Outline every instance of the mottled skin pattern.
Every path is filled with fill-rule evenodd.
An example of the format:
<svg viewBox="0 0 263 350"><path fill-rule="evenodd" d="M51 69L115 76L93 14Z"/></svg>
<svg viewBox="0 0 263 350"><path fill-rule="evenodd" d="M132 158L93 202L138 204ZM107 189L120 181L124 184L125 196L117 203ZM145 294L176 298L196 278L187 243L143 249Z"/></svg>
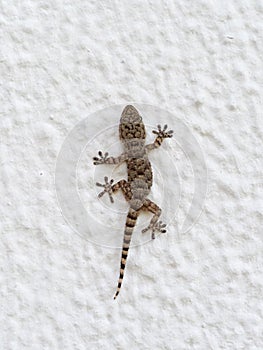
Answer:
<svg viewBox="0 0 263 350"><path fill-rule="evenodd" d="M116 164L125 161L127 165L128 181L122 180L113 185L113 179L109 182L107 177L104 178L105 184L96 183L96 185L105 188L99 195L99 198L108 192L112 204L113 200L112 194L118 190L121 189L126 199L130 205L129 211L126 220L122 252L118 285L114 298L115 300L119 293L123 279L126 262L132 234L140 210L149 211L154 214L150 222L149 226L142 230L143 233L149 230L152 232L152 239L155 239L155 232L165 232L165 224L158 220L161 214L161 209L154 203L147 198L152 185L152 170L150 162L147 155L149 151L159 147L165 138L170 138L173 134L173 130L167 131L167 124L162 130L160 125L158 125L158 131L152 131L157 135L153 144L145 145L146 132L142 119L135 107L128 105L124 108L121 116L119 128L120 139L123 143L124 151L119 157L109 157L107 152L104 156L100 150L98 153L99 157L93 157L94 165L103 164Z"/></svg>

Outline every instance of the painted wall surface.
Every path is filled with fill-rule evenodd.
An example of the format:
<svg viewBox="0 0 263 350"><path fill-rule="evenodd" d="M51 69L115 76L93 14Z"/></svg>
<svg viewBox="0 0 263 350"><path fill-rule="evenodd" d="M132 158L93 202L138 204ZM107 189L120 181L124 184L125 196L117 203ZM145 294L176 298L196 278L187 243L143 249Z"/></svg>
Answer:
<svg viewBox="0 0 263 350"><path fill-rule="evenodd" d="M243 349L250 350L263 349L263 314L262 167L263 7L262 1L245 0L171 1L134 1L2 0L0 14L1 32L0 73L1 77L0 112L1 207L0 272L0 348L4 350L23 350L150 349L193 350ZM117 126L122 108L128 103L137 106L145 121L149 141L153 139L152 128L159 122L174 130L174 137L149 156L154 166L154 184L150 198L163 207L163 221L169 223L166 233L151 241L150 234L142 236L140 231L151 218L146 214L141 216L134 234L134 246L130 249L122 290L117 299L113 300L119 274L120 252L127 205L119 193L112 205L106 196L98 201L95 181L102 182L104 174L115 179L125 177L125 167L93 167L92 158L99 149L117 155L121 150ZM83 212L76 207L71 212L77 228L68 224L65 212L73 201L70 191L73 187L79 196ZM196 193L197 212L203 206L202 215L192 218L193 226L183 231L182 226ZM63 142L75 140L66 151L61 153ZM78 218L79 213L90 221L84 225ZM56 173L61 155L65 166ZM183 124L187 130L186 137L179 131ZM205 188L206 198L198 191ZM63 182L66 174L71 182Z"/></svg>

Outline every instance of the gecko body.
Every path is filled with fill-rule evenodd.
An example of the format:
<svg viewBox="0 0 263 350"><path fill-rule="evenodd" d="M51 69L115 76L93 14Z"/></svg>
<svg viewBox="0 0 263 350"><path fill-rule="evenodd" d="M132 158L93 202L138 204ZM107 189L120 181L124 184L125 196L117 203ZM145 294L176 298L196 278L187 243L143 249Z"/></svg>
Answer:
<svg viewBox="0 0 263 350"><path fill-rule="evenodd" d="M142 234L151 229L153 240L155 237L155 232L165 232L165 224L158 220L161 214L161 209L153 202L147 198L151 189L153 177L151 164L148 158L148 152L160 146L164 139L172 137L173 131L167 131L167 124L162 130L160 125L158 125L158 131L152 131L157 135L155 141L151 144L145 145L146 133L144 124L140 115L136 108L131 105L127 105L124 109L121 115L119 127L119 135L124 147L124 152L118 157L109 157L107 153L98 152L99 157L93 157L94 165L103 164L116 164L125 161L127 165L127 173L128 177L127 181L123 179L114 184L112 179L109 182L107 177L104 178L105 184L97 183L95 184L105 189L97 196L101 197L107 192L113 204L113 199L112 194L121 189L126 199L130 205L126 220L124 234L120 267L120 271L117 289L114 299L118 296L122 283L130 244L133 230L140 211L149 211L154 214L150 222L149 226L142 230Z"/></svg>

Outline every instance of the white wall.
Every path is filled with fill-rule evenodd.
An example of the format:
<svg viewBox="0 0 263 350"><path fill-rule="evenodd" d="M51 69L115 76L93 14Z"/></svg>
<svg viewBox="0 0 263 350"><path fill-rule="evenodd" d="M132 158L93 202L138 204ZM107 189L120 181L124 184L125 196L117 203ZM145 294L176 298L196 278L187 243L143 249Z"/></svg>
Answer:
<svg viewBox="0 0 263 350"><path fill-rule="evenodd" d="M1 350L79 349L201 349L263 349L262 204L262 78L262 50L263 10L261 1L183 1L69 1L3 0L1 4L1 120L1 185L0 296L1 300L0 327ZM56 161L63 142L74 126L92 113L116 104L132 103L154 105L172 113L187 125L203 150L208 172L207 196L203 212L193 228L185 233L177 232L180 216L168 227L168 233L147 244L131 249L122 290L117 300L113 301L119 270L120 250L93 244L73 231L63 218L56 196L55 185ZM87 182L87 193L94 193L92 200L103 220L120 221L119 230L112 230L121 243L125 213L111 212L96 199L93 182ZM175 145L176 137L156 154L156 162ZM108 126L101 120L92 124L100 128ZM158 185L154 186L152 195L158 194ZM170 193L178 190L176 181ZM87 163L87 174L93 164ZM165 169L165 176L169 177L169 169Z"/></svg>

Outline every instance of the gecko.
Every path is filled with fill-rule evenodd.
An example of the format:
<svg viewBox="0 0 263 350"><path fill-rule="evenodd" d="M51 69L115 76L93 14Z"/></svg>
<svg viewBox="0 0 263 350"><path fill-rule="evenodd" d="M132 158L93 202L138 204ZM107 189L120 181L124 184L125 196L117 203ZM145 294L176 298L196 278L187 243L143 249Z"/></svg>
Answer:
<svg viewBox="0 0 263 350"><path fill-rule="evenodd" d="M93 157L94 165L105 164L119 164L126 161L127 169L127 180L123 179L114 184L114 179L109 180L107 176L104 177L104 184L96 182L96 186L103 187L103 191L98 194L99 198L108 193L110 201L114 203L113 194L120 189L129 204L129 208L125 225L120 266L120 270L117 289L114 298L115 300L120 291L124 275L124 272L132 235L140 211L149 211L153 216L148 226L141 231L144 233L151 230L151 238L155 239L155 232L165 233L166 224L159 220L162 211L161 208L147 197L150 192L152 186L153 178L152 168L148 156L149 151L153 150L159 147L165 138L171 138L173 135L173 130L167 131L167 125L164 125L163 130L159 124L156 130L151 131L156 135L154 142L146 145L146 130L142 118L136 108L131 105L127 105L123 110L121 115L119 127L119 136L124 148L124 152L117 157L110 157L107 151L104 155L100 150L97 157Z"/></svg>

